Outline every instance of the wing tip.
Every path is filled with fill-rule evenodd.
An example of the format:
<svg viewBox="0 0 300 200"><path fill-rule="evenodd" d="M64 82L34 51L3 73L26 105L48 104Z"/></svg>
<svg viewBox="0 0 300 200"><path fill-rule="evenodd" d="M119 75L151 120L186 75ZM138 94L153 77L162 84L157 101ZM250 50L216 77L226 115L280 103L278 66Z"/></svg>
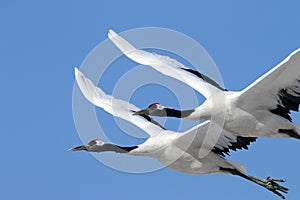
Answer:
<svg viewBox="0 0 300 200"><path fill-rule="evenodd" d="M108 34L108 38L111 39L114 37L118 35L114 30L110 29L109 28Z"/></svg>
<svg viewBox="0 0 300 200"><path fill-rule="evenodd" d="M74 67L74 72L76 80L78 80L78 77L81 76L82 76L82 74L78 68L76 67Z"/></svg>
<svg viewBox="0 0 300 200"><path fill-rule="evenodd" d="M75 76L77 76L79 72L79 69L76 67L74 67L74 72Z"/></svg>

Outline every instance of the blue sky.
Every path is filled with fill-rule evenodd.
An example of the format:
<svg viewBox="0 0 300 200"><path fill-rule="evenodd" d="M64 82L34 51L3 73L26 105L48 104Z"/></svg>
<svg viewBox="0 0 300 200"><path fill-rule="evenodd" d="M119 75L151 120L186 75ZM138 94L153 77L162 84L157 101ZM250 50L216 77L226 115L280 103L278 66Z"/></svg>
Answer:
<svg viewBox="0 0 300 200"><path fill-rule="evenodd" d="M92 49L105 39L108 29L112 28L119 32L134 28L154 26L168 28L184 33L197 41L206 49L217 65L222 75L226 88L233 90L241 90L284 58L293 50L300 47L299 2L295 1L276 2L270 1L252 1L244 4L239 1L212 1L208 2L198 1L188 1L180 3L153 0L147 3L140 1L119 2L115 1L16 1L0 2L1 42L0 48L1 60L1 74L0 85L2 93L1 104L1 158L0 177L1 199L80 199L84 198L137 199L221 199L273 199L278 198L266 190L240 178L227 175L216 175L194 176L183 174L166 169L146 174L131 174L117 171L104 166L88 153L70 153L65 150L81 143L74 124L72 112L72 95L74 82L73 67L80 65ZM247 151L233 153L229 159L246 164L249 174L260 177L273 176L287 179L286 185L291 189L287 199L296 199L300 196L299 171L300 162L297 155L300 143L293 139L267 139L261 138ZM133 101L142 108L156 99L167 104L172 95L163 88L148 86L140 90L152 90L143 99L135 95ZM141 141L132 138L114 137L113 134L121 131L110 117L100 110L96 112L103 121L106 132L111 132L114 142L121 144L135 144ZM121 58L122 70L110 74L111 78L99 84L109 93L118 76L134 67L134 63ZM167 125L175 128L178 121L174 120ZM293 121L300 123L300 115L296 114Z"/></svg>

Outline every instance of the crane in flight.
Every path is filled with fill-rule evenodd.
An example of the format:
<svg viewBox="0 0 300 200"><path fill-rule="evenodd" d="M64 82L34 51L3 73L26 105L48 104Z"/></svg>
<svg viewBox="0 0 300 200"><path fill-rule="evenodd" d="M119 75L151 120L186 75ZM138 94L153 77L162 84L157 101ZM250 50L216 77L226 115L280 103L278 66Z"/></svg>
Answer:
<svg viewBox="0 0 300 200"><path fill-rule="evenodd" d="M261 136L270 137L293 138L300 139L300 126L292 122L290 111L297 111L300 103L300 49L296 50L285 59L272 69L243 90L238 92L229 91L224 89L213 80L197 71L188 68L176 60L169 57L160 55L137 49L122 37L110 29L108 35L109 39L129 58L138 63L151 67L165 75L172 77L187 84L203 95L207 99L204 103L195 109L185 110L180 110L166 107L158 103L152 103L146 109L140 110L134 113L136 115L166 116L179 118L183 118L189 120L210 120L229 132L238 136L251 137L257 137Z"/></svg>
<svg viewBox="0 0 300 200"><path fill-rule="evenodd" d="M164 129L161 125L146 115L131 115L139 108L129 103L104 93L104 91L97 87L75 67L75 75L78 86L86 99L96 106L101 108L112 115L128 121L145 131L150 136L144 143L134 146L126 146L126 147L104 142L98 139L91 140L89 143L69 149L72 151L78 151L82 150L90 152L106 152L108 151L135 156L147 156L156 159L169 168L179 172L196 175L210 174L215 173L226 174L230 174L242 177L265 188L284 199L283 193L287 193L289 189L278 184L278 182L285 182L281 179L271 178L262 179L251 176L247 174L244 166L238 163L229 161L224 158L224 154L228 154L229 150L246 149L250 143L255 141L256 138L236 136L225 130L222 131L220 136L217 141L205 156L199 157L199 148L210 148L206 141L204 142L205 135L210 125L210 121L204 122L182 133Z"/></svg>

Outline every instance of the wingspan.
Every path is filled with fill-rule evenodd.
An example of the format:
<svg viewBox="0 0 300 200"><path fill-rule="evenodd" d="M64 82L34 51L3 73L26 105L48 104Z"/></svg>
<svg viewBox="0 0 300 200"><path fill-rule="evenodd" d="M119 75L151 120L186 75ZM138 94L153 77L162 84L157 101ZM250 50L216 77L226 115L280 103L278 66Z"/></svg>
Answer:
<svg viewBox="0 0 300 200"><path fill-rule="evenodd" d="M108 34L109 39L129 58L138 63L152 67L156 70L166 75L174 78L187 84L199 92L207 98L213 94L217 92L224 91L222 87L214 81L208 77L194 70L188 68L181 63L176 60L169 57L160 55L137 49L123 38L113 31L111 29Z"/></svg>
<svg viewBox="0 0 300 200"><path fill-rule="evenodd" d="M148 116L141 116L137 115L137 116L131 115L135 111L140 110L139 108L123 100L117 99L112 96L108 95L98 87L95 86L90 79L86 78L83 73L82 73L75 67L75 75L77 83L81 91L87 100L93 104L103 109L114 116L121 118L130 122L134 124L143 130L147 133L152 136L157 134L161 131L165 129L157 122Z"/></svg>
<svg viewBox="0 0 300 200"><path fill-rule="evenodd" d="M252 108L257 107L264 108L268 109L275 114L277 114L291 121L291 117L289 115L291 110L297 111L300 103L300 48L292 53L285 59L275 67L268 72L262 76L249 86L242 91L239 97L244 106Z"/></svg>
<svg viewBox="0 0 300 200"><path fill-rule="evenodd" d="M198 155L200 148L206 148L209 141L205 141L206 134L215 134L208 132L211 123L210 121L206 121L198 125L183 133L176 141L178 146L188 151L194 155ZM213 152L222 156L229 155L230 150L236 151L238 149L248 149L249 144L256 141L256 137L244 137L233 135L232 133L228 132L223 129L220 135L216 134L215 136L218 137L215 144L211 147L214 147L211 149Z"/></svg>

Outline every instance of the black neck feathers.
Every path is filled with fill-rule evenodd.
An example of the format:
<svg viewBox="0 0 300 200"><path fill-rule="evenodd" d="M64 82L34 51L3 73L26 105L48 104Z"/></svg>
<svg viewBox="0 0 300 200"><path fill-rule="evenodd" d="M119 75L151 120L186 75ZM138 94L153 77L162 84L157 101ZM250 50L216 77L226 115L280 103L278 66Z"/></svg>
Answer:
<svg viewBox="0 0 300 200"><path fill-rule="evenodd" d="M184 118L188 116L195 111L193 110L186 110L182 111L174 109L166 108L165 111L167 116L172 117L180 118Z"/></svg>

